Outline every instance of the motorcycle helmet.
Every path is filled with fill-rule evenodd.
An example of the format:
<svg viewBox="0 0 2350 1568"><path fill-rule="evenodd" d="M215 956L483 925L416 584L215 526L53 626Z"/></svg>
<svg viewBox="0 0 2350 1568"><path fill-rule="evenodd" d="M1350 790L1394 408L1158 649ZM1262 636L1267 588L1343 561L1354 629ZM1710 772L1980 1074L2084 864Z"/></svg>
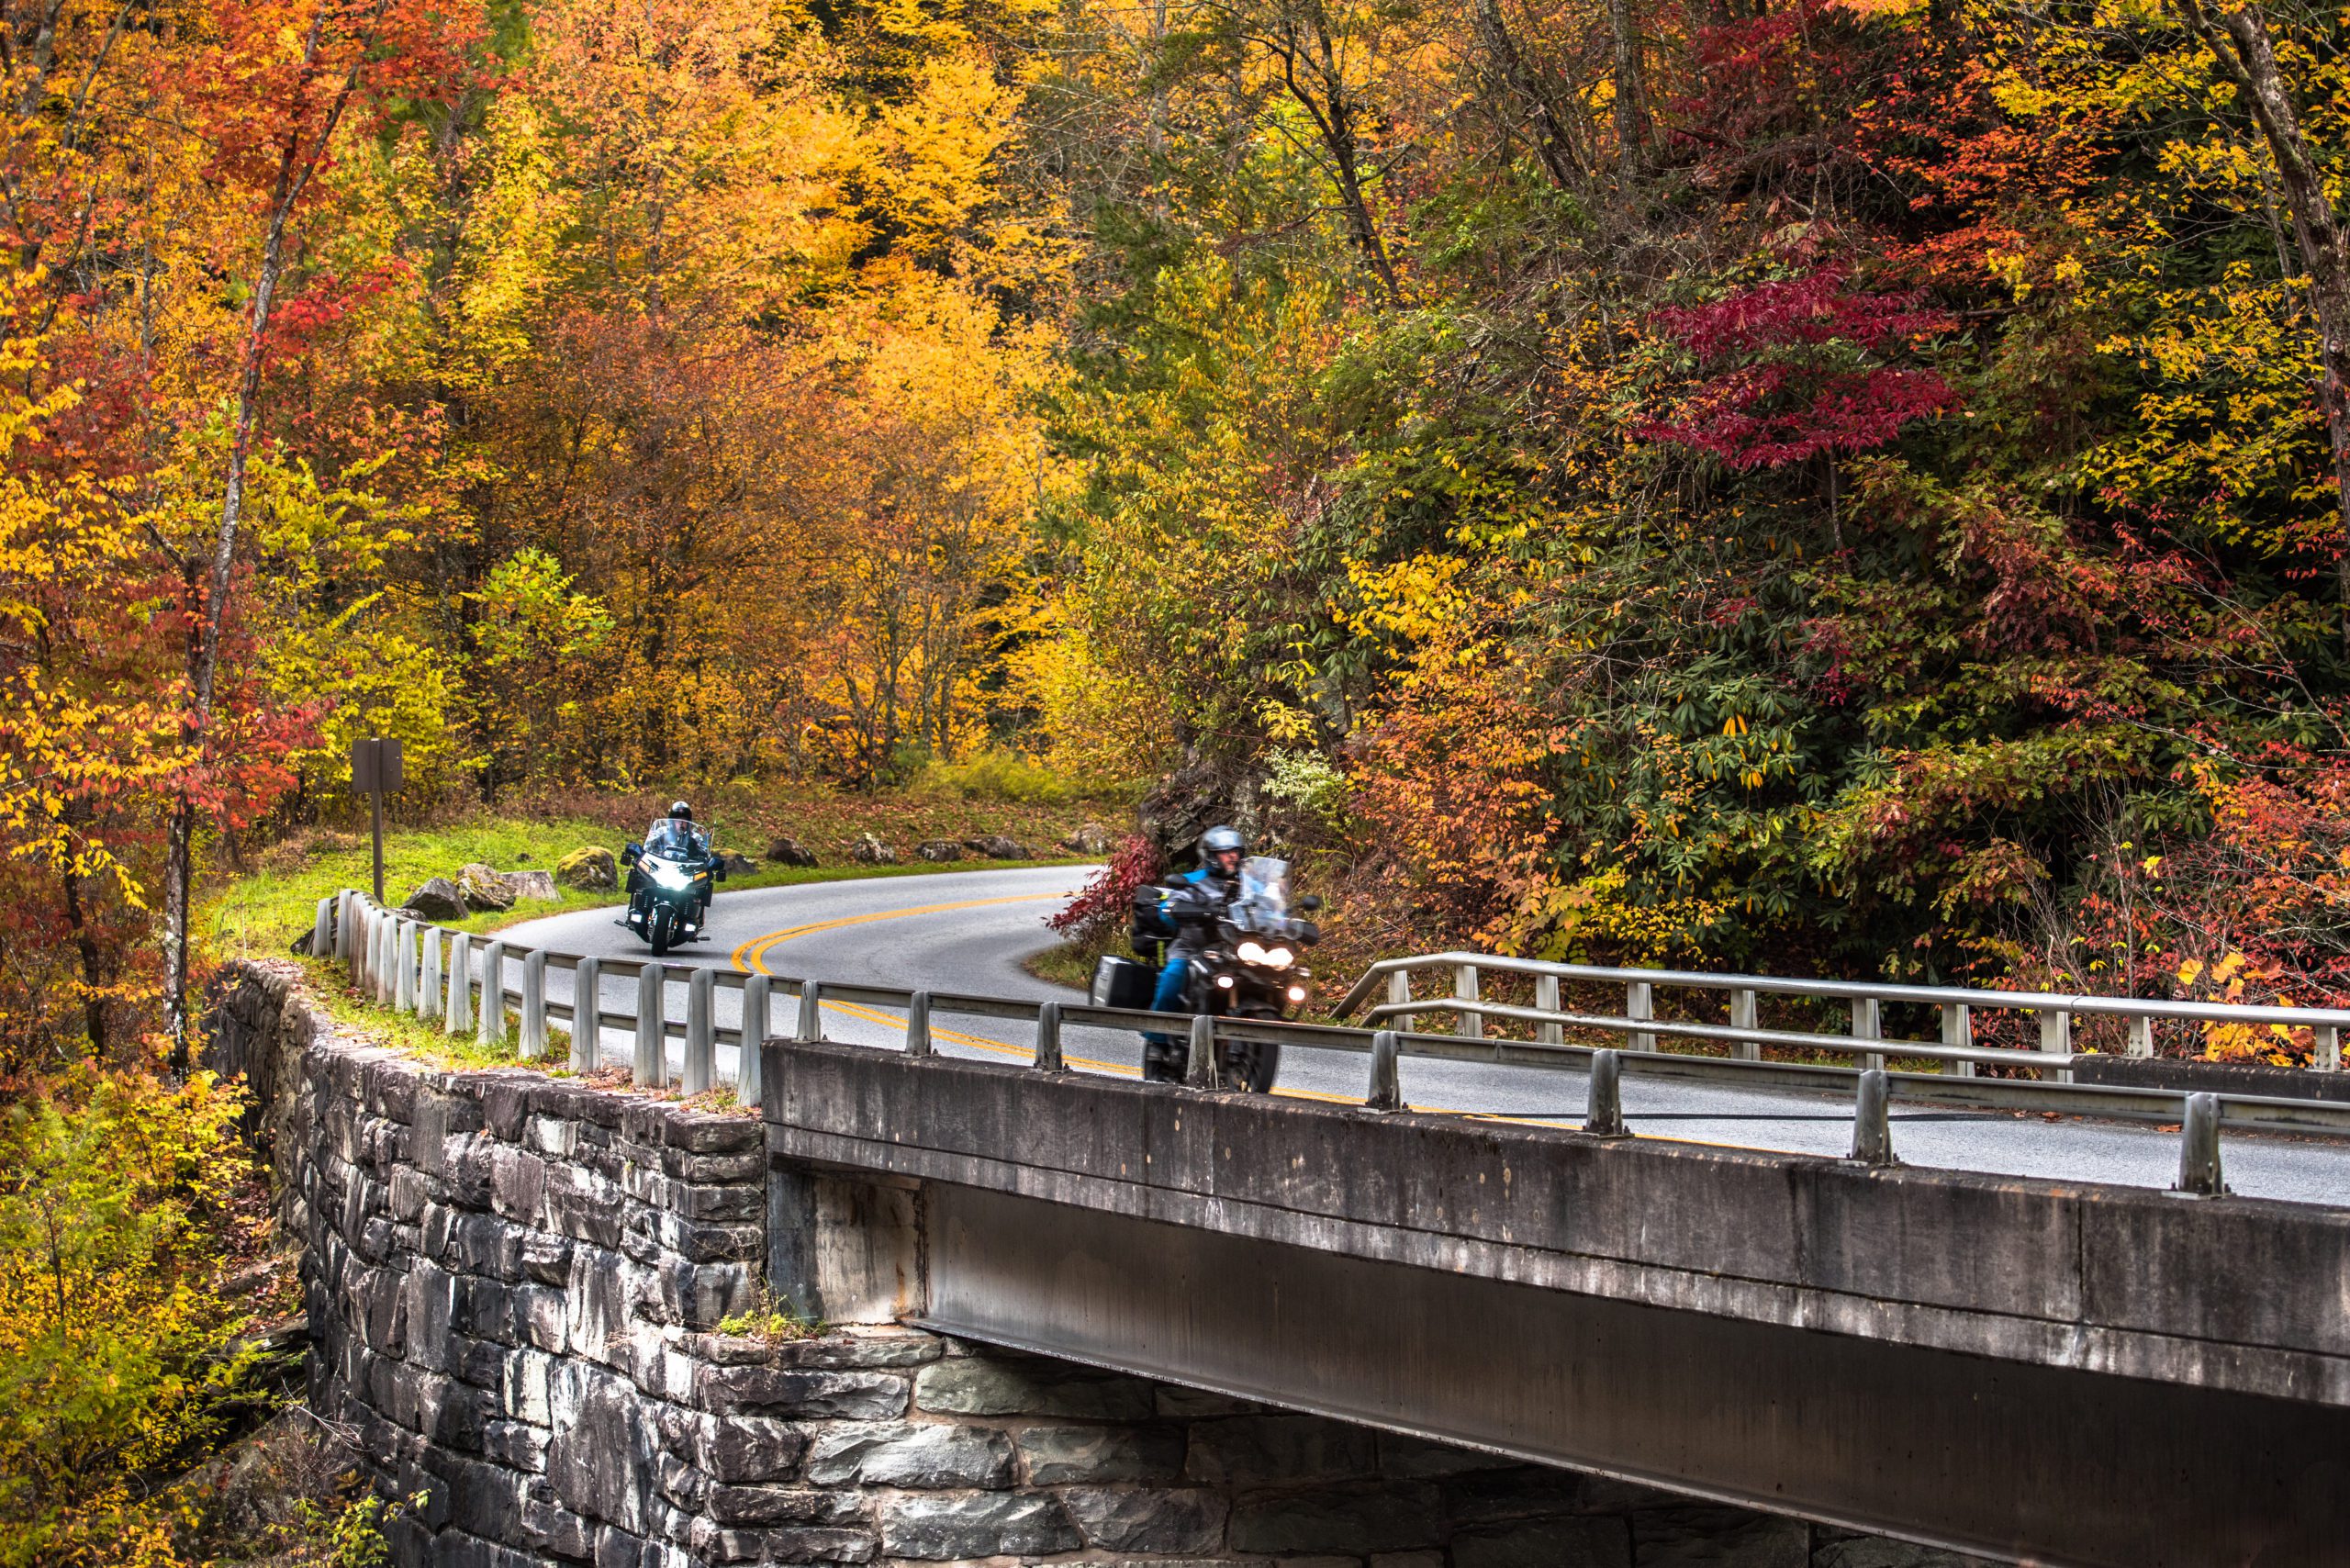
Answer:
<svg viewBox="0 0 2350 1568"><path fill-rule="evenodd" d="M1220 824L1208 830L1200 839L1200 851L1203 866L1219 870L1219 858L1227 854L1246 856L1248 846L1246 838L1234 827Z"/></svg>
<svg viewBox="0 0 2350 1568"><path fill-rule="evenodd" d="M689 822L693 821L693 812L688 802L682 801L673 801L668 813L670 817Z"/></svg>

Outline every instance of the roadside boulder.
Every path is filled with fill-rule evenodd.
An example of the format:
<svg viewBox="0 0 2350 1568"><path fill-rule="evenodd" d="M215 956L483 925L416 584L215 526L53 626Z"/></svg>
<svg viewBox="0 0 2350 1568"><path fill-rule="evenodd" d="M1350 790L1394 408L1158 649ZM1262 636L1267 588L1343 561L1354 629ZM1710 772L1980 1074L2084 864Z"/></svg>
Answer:
<svg viewBox="0 0 2350 1568"><path fill-rule="evenodd" d="M765 857L771 862L790 866L812 868L818 864L817 856L790 835L778 835L770 843Z"/></svg>
<svg viewBox="0 0 2350 1568"><path fill-rule="evenodd" d="M917 856L924 861L944 863L960 861L964 857L963 846L951 840L932 840L921 844L916 850Z"/></svg>
<svg viewBox="0 0 2350 1568"><path fill-rule="evenodd" d="M560 894L554 875L547 869L533 868L501 873L502 879L517 899L552 902L560 899Z"/></svg>
<svg viewBox="0 0 2350 1568"><path fill-rule="evenodd" d="M851 846L851 858L857 863L870 865L894 865L900 862L895 851L868 832L858 835Z"/></svg>
<svg viewBox="0 0 2350 1568"><path fill-rule="evenodd" d="M1060 846L1074 853L1089 856L1099 856L1108 853L1112 846L1112 834L1102 823L1089 821L1074 829L1063 837Z"/></svg>
<svg viewBox="0 0 2350 1568"><path fill-rule="evenodd" d="M458 887L447 878L435 877L429 879L411 892L402 908L409 913L431 922L464 918L467 911Z"/></svg>
<svg viewBox="0 0 2350 1568"><path fill-rule="evenodd" d="M460 868L456 880L456 890L467 909L483 912L502 912L509 909L516 901L516 894L502 874L482 863L471 863Z"/></svg>
<svg viewBox="0 0 2350 1568"><path fill-rule="evenodd" d="M726 877L733 878L750 874L756 869L755 865L745 857L734 852L722 852L715 857Z"/></svg>
<svg viewBox="0 0 2350 1568"><path fill-rule="evenodd" d="M589 890L606 890L617 886L617 868L614 856L610 850L598 846L584 846L562 857L555 868L553 879L557 883Z"/></svg>
<svg viewBox="0 0 2350 1568"><path fill-rule="evenodd" d="M964 841L964 847L985 858L1014 860L1029 858L1027 849L1016 841L999 834L977 837Z"/></svg>

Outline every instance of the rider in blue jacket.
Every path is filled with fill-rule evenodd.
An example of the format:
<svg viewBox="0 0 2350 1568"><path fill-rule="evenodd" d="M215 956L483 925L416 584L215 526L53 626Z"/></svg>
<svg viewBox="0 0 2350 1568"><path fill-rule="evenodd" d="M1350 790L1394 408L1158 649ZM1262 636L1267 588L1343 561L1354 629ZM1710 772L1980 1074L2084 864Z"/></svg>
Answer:
<svg viewBox="0 0 2350 1568"><path fill-rule="evenodd" d="M1201 868L1171 879L1169 885L1177 889L1177 935L1168 949L1166 961L1154 993L1152 1011L1177 1014L1184 1010L1184 990L1192 958L1203 948L1213 935L1214 922L1198 918L1203 904L1219 910L1238 893L1240 869L1248 847L1243 834L1226 824L1211 828L1200 840ZM1169 1035L1151 1035L1146 1040L1163 1050L1171 1048L1175 1040ZM1182 905L1194 906L1194 918L1182 919Z"/></svg>

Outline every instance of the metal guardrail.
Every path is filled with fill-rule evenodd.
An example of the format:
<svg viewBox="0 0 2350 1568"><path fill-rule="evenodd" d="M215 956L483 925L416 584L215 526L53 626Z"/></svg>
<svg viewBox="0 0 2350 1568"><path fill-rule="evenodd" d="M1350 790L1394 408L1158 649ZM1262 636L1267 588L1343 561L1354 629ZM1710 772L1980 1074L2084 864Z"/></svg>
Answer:
<svg viewBox="0 0 2350 1568"><path fill-rule="evenodd" d="M1335 1010L1338 1017L1351 1017L1383 986L1387 997L1364 1015L1371 1024L1435 1013L1452 1014L1457 1036L1481 1038L1487 1020L1531 1024L1539 1041L1559 1044L1569 1027L1628 1036L1630 1049L1653 1052L1660 1037L1727 1044L1734 1059L1756 1060L1766 1045L1860 1057L1871 1067L1882 1067L1889 1054L1940 1062L1949 1077L1970 1078L1978 1063L2031 1070L2053 1082L2070 1083L2075 1067L2089 1053L2074 1048L2075 1017L2114 1017L2127 1022L2127 1057L2152 1058L2155 1025L2162 1022L2310 1028L2316 1071L2340 1070L2342 1032L2350 1026L2350 1010L2160 1001L2146 999L1587 966L1457 951L1383 960L1370 967ZM1766 995L1850 1002L1852 1029L1848 1036L1758 1027L1759 999ZM1976 1045L1974 1015L1986 1011L2023 1012L2036 1016L2040 1043L2037 1050ZM1654 995L1659 988L1727 993L1727 1020L1721 1024L1659 1020ZM1941 1015L1941 1038L1931 1041L1886 1036L1881 1010L1888 1002L1933 1007ZM1562 981L1622 986L1626 1000L1622 1014L1573 1012L1561 1006ZM1532 1007L1498 1005L1483 1001L1483 977L1490 972L1531 978L1535 996ZM1415 1000L1411 977L1432 969L1449 976L1450 995Z"/></svg>
<svg viewBox="0 0 2350 1568"><path fill-rule="evenodd" d="M509 1003L514 1004L518 1058L543 1058L553 1019L570 1025L569 1067L578 1072L603 1066L605 1030L626 1036L632 1082L668 1088L667 1042L683 1039L681 1088L690 1095L720 1086L716 1046L769 1040L777 993L797 997L793 1038L821 1040L822 1005L843 1002L904 1010L909 1056L933 1055L936 1016L990 1017L1033 1025L1032 1065L1048 1073L1069 1070L1062 1040L1069 1027L1190 1032L1188 1088L1217 1088L1216 1043L1252 1040L1369 1056L1364 1107L1374 1112L1404 1111L1399 1063L1404 1057L1586 1072L1591 1082L1582 1130L1599 1137L1626 1135L1619 1087L1623 1075L1850 1094L1855 1106L1853 1159L1892 1163L1889 1106L1901 1101L2181 1125L2181 1192L2220 1193L2219 1136L2221 1126L2350 1135L2350 1103L2094 1084L1763 1060L1762 1044L1788 1044L1861 1055L1937 1056L1944 1067L1993 1059L2064 1071L2076 1055L1751 1028L1688 1024L1658 1020L1631 995L1624 1016L1484 1003L1473 992L1415 1002L1404 993L1371 1011L1372 1024L1448 1010L1462 1023L1455 1034L1197 1016L1185 1021L1161 1013L720 971L705 966L559 954L448 930L348 890L318 903L310 951L346 962L354 984L386 1004L493 1047L507 1038ZM1448 953L1375 965L1339 1007L1351 1013L1381 979L1435 965L1526 968L1557 977L1700 986L1707 989L1925 1001L1963 1010L1987 995L2006 1006L2118 1001L1576 967ZM1737 1055L1711 1057L1659 1052L1642 1036L1729 1040ZM606 974L639 980L635 1011L604 1010L599 988ZM1544 1037L1572 1025L1633 1036L1628 1050ZM759 1050L738 1051L737 1097L749 1103L761 1095ZM720 988L742 991L744 1025L718 1025L713 998ZM544 983L548 969L573 970L573 1002L551 1001ZM1531 1024L1533 1040L1483 1036L1486 1018ZM686 1018L667 1017L667 988L687 987ZM578 998L596 995L593 1030L579 1027ZM2294 1017L2350 1020L2350 1014L2249 1008Z"/></svg>

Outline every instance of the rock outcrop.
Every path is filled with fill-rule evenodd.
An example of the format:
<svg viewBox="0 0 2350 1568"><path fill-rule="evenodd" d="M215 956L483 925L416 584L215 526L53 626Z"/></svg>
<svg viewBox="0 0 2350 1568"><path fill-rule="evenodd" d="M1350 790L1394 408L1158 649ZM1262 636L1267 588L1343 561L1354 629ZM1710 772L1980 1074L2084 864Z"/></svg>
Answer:
<svg viewBox="0 0 2350 1568"><path fill-rule="evenodd" d="M1000 834L973 837L964 841L964 847L985 858L1013 860L1025 859L1029 857L1026 848L1016 841Z"/></svg>
<svg viewBox="0 0 2350 1568"><path fill-rule="evenodd" d="M556 883L587 890L608 890L618 887L617 866L612 851L599 846L583 846L561 857L554 870Z"/></svg>
<svg viewBox="0 0 2350 1568"><path fill-rule="evenodd" d="M964 858L964 847L953 840L930 840L917 846L916 856L925 861L946 863L958 862Z"/></svg>
<svg viewBox="0 0 2350 1568"><path fill-rule="evenodd" d="M447 878L435 877L429 879L412 891L402 907L410 913L430 921L445 921L462 919L468 912L458 886Z"/></svg>
<svg viewBox="0 0 2350 1568"><path fill-rule="evenodd" d="M851 858L858 864L876 865L894 865L900 862L895 851L869 832L858 835L850 847Z"/></svg>
<svg viewBox="0 0 2350 1568"><path fill-rule="evenodd" d="M766 858L771 862L795 867L812 868L818 864L818 857L794 837L787 834L775 836L767 850Z"/></svg>

